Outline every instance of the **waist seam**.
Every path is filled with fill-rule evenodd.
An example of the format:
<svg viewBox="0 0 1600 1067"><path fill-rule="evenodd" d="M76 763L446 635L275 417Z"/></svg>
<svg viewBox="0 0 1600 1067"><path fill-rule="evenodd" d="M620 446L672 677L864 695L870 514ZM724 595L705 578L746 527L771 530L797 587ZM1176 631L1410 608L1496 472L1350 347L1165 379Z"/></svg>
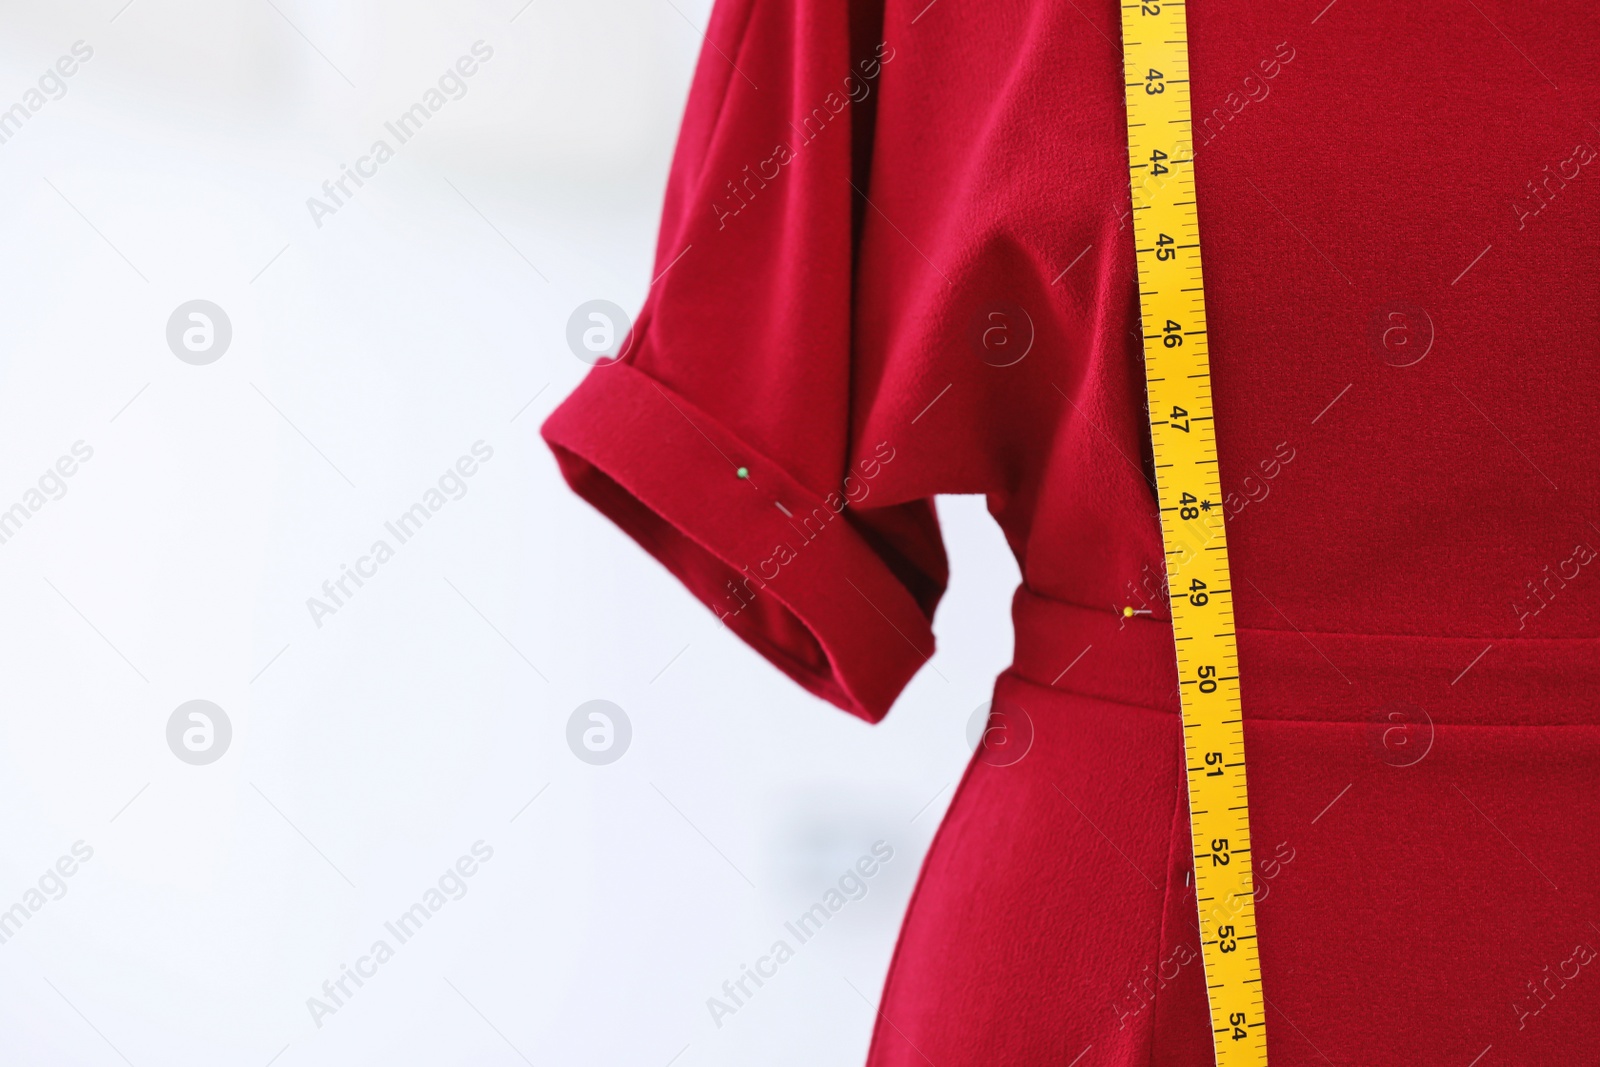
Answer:
<svg viewBox="0 0 1600 1067"><path fill-rule="evenodd" d="M1531 645L1554 643L1600 643L1600 634L1576 636L1526 636L1488 633L1454 634L1413 633L1369 630L1357 631L1300 627L1236 626L1236 632L1365 638L1379 640L1446 641L1486 641L1509 643L1513 642ZM1041 593L1023 581L1017 588L1017 592L1048 605L1108 616L1130 625L1159 625L1170 628L1173 624L1170 615L1144 615L1125 617L1116 605L1099 607Z"/></svg>

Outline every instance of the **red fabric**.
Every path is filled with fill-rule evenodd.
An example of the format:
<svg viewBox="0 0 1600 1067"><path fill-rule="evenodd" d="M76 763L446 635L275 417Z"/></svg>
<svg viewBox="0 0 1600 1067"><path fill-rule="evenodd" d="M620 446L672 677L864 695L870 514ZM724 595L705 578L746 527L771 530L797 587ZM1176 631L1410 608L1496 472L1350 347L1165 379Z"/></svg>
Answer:
<svg viewBox="0 0 1600 1067"><path fill-rule="evenodd" d="M1014 749L979 750L929 855L886 983L871 1064L1198 1065L1212 1060L1192 893L1181 741L1139 352L1116 3L1056 2L719 0L669 184L655 281L624 362L594 370L543 429L572 485L635 535L746 640L816 694L874 721L933 650L929 622L947 578L931 497L982 492L1020 561L1015 664L999 681L995 700ZM1549 1064L1599 1048L1600 612L1600 359L1597 17L1588 5L1533 0L1434 5L1207 0L1189 10L1198 181L1220 452L1240 640L1268 1033L1273 1064Z"/></svg>

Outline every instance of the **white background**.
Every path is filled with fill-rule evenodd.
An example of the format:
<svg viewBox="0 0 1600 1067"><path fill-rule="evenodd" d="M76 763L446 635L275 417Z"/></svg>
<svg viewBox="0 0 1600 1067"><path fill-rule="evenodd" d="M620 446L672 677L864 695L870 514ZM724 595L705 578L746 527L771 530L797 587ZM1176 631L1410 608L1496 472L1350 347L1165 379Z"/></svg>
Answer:
<svg viewBox="0 0 1600 1067"><path fill-rule="evenodd" d="M725 631L650 558L565 489L536 427L587 370L563 340L572 309L600 297L634 310L645 292L667 163L709 6L704 0L314 2L310 0L43 0L0 5L0 109L13 105L80 39L94 55L0 150L0 511L17 503L78 440L94 454L0 549L0 910L12 907L80 840L94 855L0 946L0 1063L52 1065L638 1064L859 1064L882 981L915 873L968 754L966 725L1011 653L1008 603L1016 569L978 499L939 501L955 577L936 626L943 649L875 729L806 695ZM879 839L896 854L848 906L719 1028L705 1005ZM495 54L428 125L318 229L305 205L479 39ZM305 604L403 513L479 440L494 458L319 629ZM481 839L494 857L319 1028L306 1005L414 902ZM197 297L222 306L234 328L230 348L208 367L180 362L164 337L173 309ZM633 744L610 766L581 763L565 742L568 716L596 697L626 709ZM216 763L191 767L167 747L167 719L192 698L222 706L234 737Z"/></svg>

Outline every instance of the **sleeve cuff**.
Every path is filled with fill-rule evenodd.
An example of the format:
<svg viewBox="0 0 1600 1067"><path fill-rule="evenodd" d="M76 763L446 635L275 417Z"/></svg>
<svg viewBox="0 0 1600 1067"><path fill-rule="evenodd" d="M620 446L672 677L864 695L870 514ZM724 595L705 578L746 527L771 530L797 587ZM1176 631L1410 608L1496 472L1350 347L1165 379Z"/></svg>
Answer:
<svg viewBox="0 0 1600 1067"><path fill-rule="evenodd" d="M935 650L930 622L915 600L851 523L842 494L819 495L687 399L625 362L594 369L543 425L542 432L570 486L653 554L734 632L810 692L870 722L878 722L913 675Z"/></svg>

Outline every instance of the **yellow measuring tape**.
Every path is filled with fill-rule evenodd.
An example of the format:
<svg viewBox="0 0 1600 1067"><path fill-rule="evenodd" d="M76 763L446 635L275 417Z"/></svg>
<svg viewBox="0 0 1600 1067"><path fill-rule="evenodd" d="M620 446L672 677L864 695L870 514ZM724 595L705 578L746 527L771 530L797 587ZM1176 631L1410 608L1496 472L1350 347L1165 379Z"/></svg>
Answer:
<svg viewBox="0 0 1600 1067"><path fill-rule="evenodd" d="M1238 659L1214 423L1194 174L1186 4L1169 0L1123 0L1122 19L1130 174L1148 399L1180 688L1201 945L1218 1067L1267 1064L1267 1042L1256 931Z"/></svg>

